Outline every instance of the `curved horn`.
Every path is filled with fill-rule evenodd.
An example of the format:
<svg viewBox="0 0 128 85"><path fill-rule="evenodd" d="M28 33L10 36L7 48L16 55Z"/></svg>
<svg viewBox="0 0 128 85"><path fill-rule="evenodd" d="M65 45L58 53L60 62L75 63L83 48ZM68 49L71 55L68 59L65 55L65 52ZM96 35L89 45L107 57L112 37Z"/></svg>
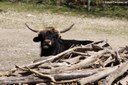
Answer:
<svg viewBox="0 0 128 85"><path fill-rule="evenodd" d="M35 30L31 28L25 23L25 24L29 30L30 29L32 31L37 33L38 32L40 31L36 30Z"/></svg>
<svg viewBox="0 0 128 85"><path fill-rule="evenodd" d="M70 27L59 32L62 33L69 31L74 25L73 23Z"/></svg>

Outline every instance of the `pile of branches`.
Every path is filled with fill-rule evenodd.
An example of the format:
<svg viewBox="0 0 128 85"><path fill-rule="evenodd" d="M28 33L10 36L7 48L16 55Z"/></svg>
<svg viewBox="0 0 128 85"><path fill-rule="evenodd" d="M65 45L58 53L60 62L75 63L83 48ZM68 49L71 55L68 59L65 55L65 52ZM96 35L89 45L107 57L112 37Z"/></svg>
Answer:
<svg viewBox="0 0 128 85"><path fill-rule="evenodd" d="M119 48L119 50L113 50L111 46L105 41L99 41L86 45L74 46L71 48L59 54L54 56L44 57L41 58L36 60L32 63L28 65L21 66L17 66L13 69L9 71L5 72L0 72L0 85L128 85L128 71L127 73L128 67L128 49L127 45L126 47Z"/></svg>

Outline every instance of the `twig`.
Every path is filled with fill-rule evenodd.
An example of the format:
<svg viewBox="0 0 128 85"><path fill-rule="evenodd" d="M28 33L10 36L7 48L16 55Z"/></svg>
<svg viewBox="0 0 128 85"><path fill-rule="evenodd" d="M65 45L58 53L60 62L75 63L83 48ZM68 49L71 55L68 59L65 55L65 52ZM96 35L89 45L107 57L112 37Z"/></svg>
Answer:
<svg viewBox="0 0 128 85"><path fill-rule="evenodd" d="M113 60L111 56L103 63L103 67L104 67L108 64L114 61L114 58Z"/></svg>
<svg viewBox="0 0 128 85"><path fill-rule="evenodd" d="M86 53L74 51L72 52L79 55L88 56L90 56Z"/></svg>
<svg viewBox="0 0 128 85"><path fill-rule="evenodd" d="M27 69L23 68L19 67L21 66L15 65L15 67L23 71L27 71Z"/></svg>

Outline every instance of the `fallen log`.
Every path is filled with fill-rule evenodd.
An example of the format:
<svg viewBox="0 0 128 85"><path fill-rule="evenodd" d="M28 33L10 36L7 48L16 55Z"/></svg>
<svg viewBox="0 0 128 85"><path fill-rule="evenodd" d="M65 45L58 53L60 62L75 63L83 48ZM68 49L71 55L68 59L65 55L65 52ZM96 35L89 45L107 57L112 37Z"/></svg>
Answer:
<svg viewBox="0 0 128 85"><path fill-rule="evenodd" d="M14 76L6 77L0 77L0 85L6 85L19 84L19 83L24 84L33 84L34 82L34 84L38 83L42 83L45 82L43 83L49 82L49 80L43 79L41 79L37 77L35 77L31 75L32 76L18 77L12 77Z"/></svg>
<svg viewBox="0 0 128 85"><path fill-rule="evenodd" d="M95 74L99 72L101 72L108 69L112 69L109 67L107 68L103 68L89 69L76 70L72 71L66 71L62 73L52 74L54 76L55 80L65 80L74 79L87 77Z"/></svg>
<svg viewBox="0 0 128 85"><path fill-rule="evenodd" d="M119 83L122 85L128 85L128 74L127 76L120 80Z"/></svg>
<svg viewBox="0 0 128 85"><path fill-rule="evenodd" d="M126 72L127 72L128 68L128 61L123 63L118 67L118 69L112 73L107 77L106 78L104 82L104 85L112 85L112 84L114 81L115 80Z"/></svg>
<svg viewBox="0 0 128 85"><path fill-rule="evenodd" d="M89 66L94 62L105 53L109 52L107 51L109 50L102 50L104 51L100 51L96 53L96 54L89 57L84 60L83 60L80 62L76 64L74 64L68 67L60 67L53 69L51 69L51 72L55 73L56 72L61 72L70 70L74 70L84 68Z"/></svg>
<svg viewBox="0 0 128 85"><path fill-rule="evenodd" d="M86 84L94 82L98 80L107 76L111 73L115 71L118 67L119 66L115 66L115 67L108 69L104 70L93 75L85 78L83 78L80 80L79 81L80 84L82 85L86 85Z"/></svg>

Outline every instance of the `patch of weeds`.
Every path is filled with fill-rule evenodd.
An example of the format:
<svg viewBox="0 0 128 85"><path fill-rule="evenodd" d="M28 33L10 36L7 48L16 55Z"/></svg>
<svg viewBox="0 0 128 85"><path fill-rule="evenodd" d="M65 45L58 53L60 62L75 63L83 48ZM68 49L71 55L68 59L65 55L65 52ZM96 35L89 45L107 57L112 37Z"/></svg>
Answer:
<svg viewBox="0 0 128 85"><path fill-rule="evenodd" d="M91 13L92 14L96 16L97 17L105 17L103 16L107 17L116 18L121 18L119 19L123 18L128 19L128 15L127 17L128 13L128 6L106 6L102 7L93 7Z"/></svg>
<svg viewBox="0 0 128 85"><path fill-rule="evenodd" d="M75 5L69 6L64 4L62 5L57 5L53 3L51 4L40 3L42 4L29 3L17 2L16 3L6 2L2 1L4 2L0 2L0 8L2 9L9 10L20 11L18 12L23 11L38 12L45 12L49 11L53 13L57 13L61 14L72 15L81 16L81 15L85 17L103 17L118 18L122 19L123 18L128 19L128 6L91 6L91 10L89 11L87 11L87 7L84 7Z"/></svg>

